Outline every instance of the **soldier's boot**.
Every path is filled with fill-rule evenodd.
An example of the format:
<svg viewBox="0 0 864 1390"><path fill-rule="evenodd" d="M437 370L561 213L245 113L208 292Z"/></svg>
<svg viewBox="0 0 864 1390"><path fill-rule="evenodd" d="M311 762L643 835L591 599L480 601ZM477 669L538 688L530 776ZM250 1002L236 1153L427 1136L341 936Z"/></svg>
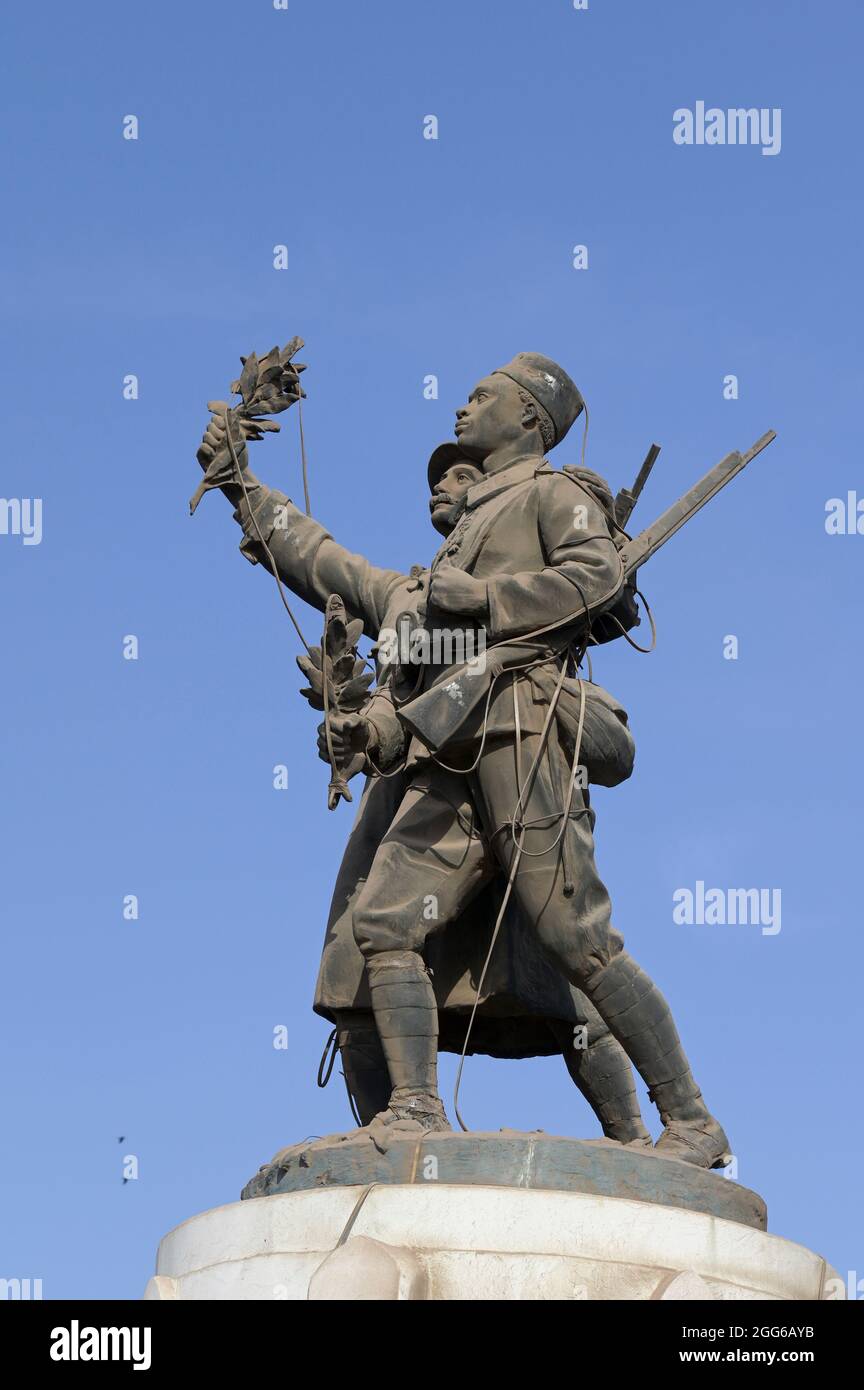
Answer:
<svg viewBox="0 0 864 1390"><path fill-rule="evenodd" d="M658 1154L707 1168L723 1167L731 1160L729 1141L718 1121L710 1114L693 1077L666 1000L654 983L626 952L622 952L580 985L626 1052L648 1086L650 1098L657 1106L665 1128L654 1149Z"/></svg>
<svg viewBox="0 0 864 1390"><path fill-rule="evenodd" d="M589 1040L586 1047L578 1047L568 1025L562 1025L555 1029L562 1046L562 1052L570 1076L595 1113L607 1138L637 1147L653 1148L653 1141L643 1121L632 1069L626 1054L610 1032L605 1031L595 1040Z"/></svg>
<svg viewBox="0 0 864 1390"><path fill-rule="evenodd" d="M434 992L423 959L414 951L388 951L371 956L367 961L367 973L375 1020L393 1089L386 1110L379 1116L383 1121L412 1120L429 1130L449 1130L450 1126L438 1092L437 1072L438 1016Z"/></svg>
<svg viewBox="0 0 864 1390"><path fill-rule="evenodd" d="M392 1088L386 1060L373 1015L369 1010L336 1011L337 1040L346 1084L361 1124L366 1126L378 1113L386 1108Z"/></svg>

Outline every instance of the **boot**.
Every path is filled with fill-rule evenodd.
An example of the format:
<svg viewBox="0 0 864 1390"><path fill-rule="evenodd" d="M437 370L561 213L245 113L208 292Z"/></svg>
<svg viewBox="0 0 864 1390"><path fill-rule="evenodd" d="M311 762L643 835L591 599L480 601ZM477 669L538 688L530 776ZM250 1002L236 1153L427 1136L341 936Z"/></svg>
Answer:
<svg viewBox="0 0 864 1390"><path fill-rule="evenodd" d="M367 973L375 1020L393 1089L386 1111L381 1116L382 1121L413 1120L427 1130L446 1130L450 1128L438 1091L437 1072L438 1012L433 989L423 959L413 951L389 951L370 957L367 963Z"/></svg>
<svg viewBox="0 0 864 1390"><path fill-rule="evenodd" d="M362 1010L340 1011L336 1011L337 1041L340 1051L345 1082L356 1109L361 1125L367 1125L377 1113L385 1109L392 1089L386 1061L372 1012Z"/></svg>
<svg viewBox="0 0 864 1390"><path fill-rule="evenodd" d="M710 1114L693 1077L665 998L628 953L622 951L581 986L627 1054L649 1088L649 1097L657 1106L665 1128L654 1149L658 1154L708 1168L725 1166L731 1159L728 1139L716 1119Z"/></svg>
<svg viewBox="0 0 864 1390"><path fill-rule="evenodd" d="M588 1046L580 1049L573 1046L573 1037L567 1024L556 1029L569 1074L601 1123L604 1136L620 1143L647 1148L653 1147L651 1137L643 1121L632 1069L625 1052L603 1024L601 1036L592 1037L592 1029L589 1022Z"/></svg>

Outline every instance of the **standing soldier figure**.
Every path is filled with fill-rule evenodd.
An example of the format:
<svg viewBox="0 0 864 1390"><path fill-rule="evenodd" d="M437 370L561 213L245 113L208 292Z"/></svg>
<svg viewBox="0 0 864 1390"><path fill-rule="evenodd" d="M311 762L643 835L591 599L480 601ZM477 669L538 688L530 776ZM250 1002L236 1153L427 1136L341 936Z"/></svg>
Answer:
<svg viewBox="0 0 864 1390"><path fill-rule="evenodd" d="M438 1010L438 1051L470 1051L507 1059L562 1054L570 1077L592 1107L607 1138L640 1147L653 1147L643 1121L629 1060L595 1010L552 966L510 900L491 954L490 941L502 890L500 872L453 922L432 921L435 930L424 951ZM330 716L330 748L326 723L319 728L319 755L329 764L334 737L340 750L339 766L352 762L351 737L366 722L387 729L386 768L368 757L362 769L369 777L334 888L314 1002L315 1011L333 1022L347 1087L362 1125L388 1106L392 1087L369 996L364 958L354 939L353 914L357 896L408 786L411 772L404 767L409 737L395 719L386 688L375 693L360 715ZM617 786L631 774L635 749L624 710L612 696L593 683L589 685L580 763L587 781ZM482 470L470 463L455 443L442 444L432 453L427 470L432 525L447 538L459 521L468 489L483 479ZM379 658L394 639L409 649L425 602L425 585L418 581L398 633L383 634L377 648ZM495 871L494 860L478 836L467 841L466 853ZM580 469L580 475L612 505L611 495L595 474Z"/></svg>
<svg viewBox="0 0 864 1390"><path fill-rule="evenodd" d="M623 593L624 573L608 515L589 488L546 463L545 454L564 438L584 406L576 386L557 364L538 354L524 353L480 381L456 416L459 450L483 469L484 478L467 492L464 513L430 568L428 580L378 568L337 546L323 527L297 510L283 495L254 486L233 491L247 556L269 564L259 538L265 539L283 582L322 610L333 592L373 638L396 625L418 583L425 583L425 622L432 635L447 623L484 633L488 651L482 673L433 660L408 682L400 666L380 670L376 709L349 731L352 750L363 747L379 768L410 733L406 764L407 786L353 906L353 932L367 963L369 993L393 1088L382 1123L412 1119L427 1129L450 1128L437 1089L437 1007L422 952L432 929L459 916L497 869L504 875L520 910L549 960L571 985L584 993L641 1074L664 1124L657 1152L708 1168L728 1161L728 1140L701 1097L663 995L627 952L611 921L610 898L596 871L590 809L575 776L584 711L584 684L568 675L588 644L592 621L612 609ZM205 468L224 443L224 427L212 422L198 456ZM428 902L437 903L437 918L429 920Z"/></svg>

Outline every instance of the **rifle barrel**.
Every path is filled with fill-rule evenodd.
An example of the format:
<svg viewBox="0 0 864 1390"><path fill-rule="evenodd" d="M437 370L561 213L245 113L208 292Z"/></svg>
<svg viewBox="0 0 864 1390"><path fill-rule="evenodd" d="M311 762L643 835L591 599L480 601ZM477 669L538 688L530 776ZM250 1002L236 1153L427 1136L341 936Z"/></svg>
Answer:
<svg viewBox="0 0 864 1390"><path fill-rule="evenodd" d="M744 453L733 451L718 463L651 525L623 546L620 553L625 572L629 576L652 555L682 526L703 507L759 453L776 437L775 431L769 430Z"/></svg>

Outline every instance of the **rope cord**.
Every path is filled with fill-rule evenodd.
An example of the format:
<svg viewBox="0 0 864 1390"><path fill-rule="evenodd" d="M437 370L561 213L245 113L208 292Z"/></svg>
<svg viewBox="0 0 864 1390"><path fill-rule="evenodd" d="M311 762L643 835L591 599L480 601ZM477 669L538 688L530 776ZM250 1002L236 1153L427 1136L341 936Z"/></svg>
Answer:
<svg viewBox="0 0 864 1390"><path fill-rule="evenodd" d="M514 885L523 850L524 842L517 842L514 836L514 850L504 894L497 916L489 946L479 980L457 1070L453 1098L454 1113L464 1133L468 1130L459 1108L459 1094L466 1055L483 987L504 916ZM537 753L534 759L526 782L517 802L517 810L525 794L529 794L539 765L539 757L543 751L566 673L566 663L562 663L561 672L544 721Z"/></svg>
<svg viewBox="0 0 864 1390"><path fill-rule="evenodd" d="M323 1050L317 1073L317 1084L319 1088L325 1088L329 1082L333 1070L337 1048L336 1041L338 1030L334 1027L328 1037Z"/></svg>
<svg viewBox="0 0 864 1390"><path fill-rule="evenodd" d="M361 1118L356 1107L355 1100L347 1078L343 1070L341 1074L345 1083L346 1091L348 1097L349 1105L352 1115L358 1128L363 1127Z"/></svg>
<svg viewBox="0 0 864 1390"><path fill-rule="evenodd" d="M317 1074L317 1084L319 1088L326 1088L333 1072L337 1052L340 1050L337 1041L338 1030L334 1027L328 1037L320 1061ZM341 1071L345 1086L352 1115L358 1127L362 1127L362 1125L345 1071Z"/></svg>
<svg viewBox="0 0 864 1390"><path fill-rule="evenodd" d="M325 629L322 638L322 695L324 718L324 728L326 745L331 772L331 781L330 785L331 793L335 790L339 777L333 744L330 714L329 685L326 667L327 658L326 647L326 617L325 619ZM342 785L346 785L343 780Z"/></svg>
<svg viewBox="0 0 864 1390"><path fill-rule="evenodd" d="M580 713L566 803L561 812L561 829L554 842L538 853L525 851L525 824L517 838L516 826L519 811L530 795L541 760L546 750L549 734L571 658L568 649L561 664L561 669L543 723L537 749L524 784L519 791L516 805L508 823L514 850L505 890L479 980L456 1075L453 1098L454 1112L463 1131L468 1131L459 1109L458 1100L465 1059L487 972L523 854L529 857L541 857L557 847L566 831L578 767L584 722L585 706L584 682L580 679ZM591 613L585 594L577 580L568 574L569 579L579 591L582 602L580 613L587 617L588 629L576 664L577 670L591 636ZM494 682L494 676L484 716L481 752L486 738L489 700ZM513 671L514 701L517 688L516 667ZM537 661L530 665L546 664L548 657L543 662ZM518 728L518 705L516 705L516 720ZM479 763L479 755L473 767Z"/></svg>
<svg viewBox="0 0 864 1390"><path fill-rule="evenodd" d="M308 470L303 423L302 408L302 393L299 393L299 374L295 373L298 385L298 396L297 400L302 473L306 516L311 516L311 510L308 479Z"/></svg>
<svg viewBox="0 0 864 1390"><path fill-rule="evenodd" d="M286 598L274 557L261 531L257 518L251 506L247 487L235 448L230 426L230 407L224 413L225 430L230 453L241 485L248 513L257 533L259 541L266 555L276 582L281 600L299 638L307 653L311 658L311 649L303 634Z"/></svg>
<svg viewBox="0 0 864 1390"><path fill-rule="evenodd" d="M620 633L631 646L637 651L644 654L650 654L656 649L657 635L656 625L652 610L645 597L640 590L636 589L634 591L644 605L649 620L651 631L651 643L650 647L644 647L635 642L614 614L610 613L606 615L620 629Z"/></svg>

